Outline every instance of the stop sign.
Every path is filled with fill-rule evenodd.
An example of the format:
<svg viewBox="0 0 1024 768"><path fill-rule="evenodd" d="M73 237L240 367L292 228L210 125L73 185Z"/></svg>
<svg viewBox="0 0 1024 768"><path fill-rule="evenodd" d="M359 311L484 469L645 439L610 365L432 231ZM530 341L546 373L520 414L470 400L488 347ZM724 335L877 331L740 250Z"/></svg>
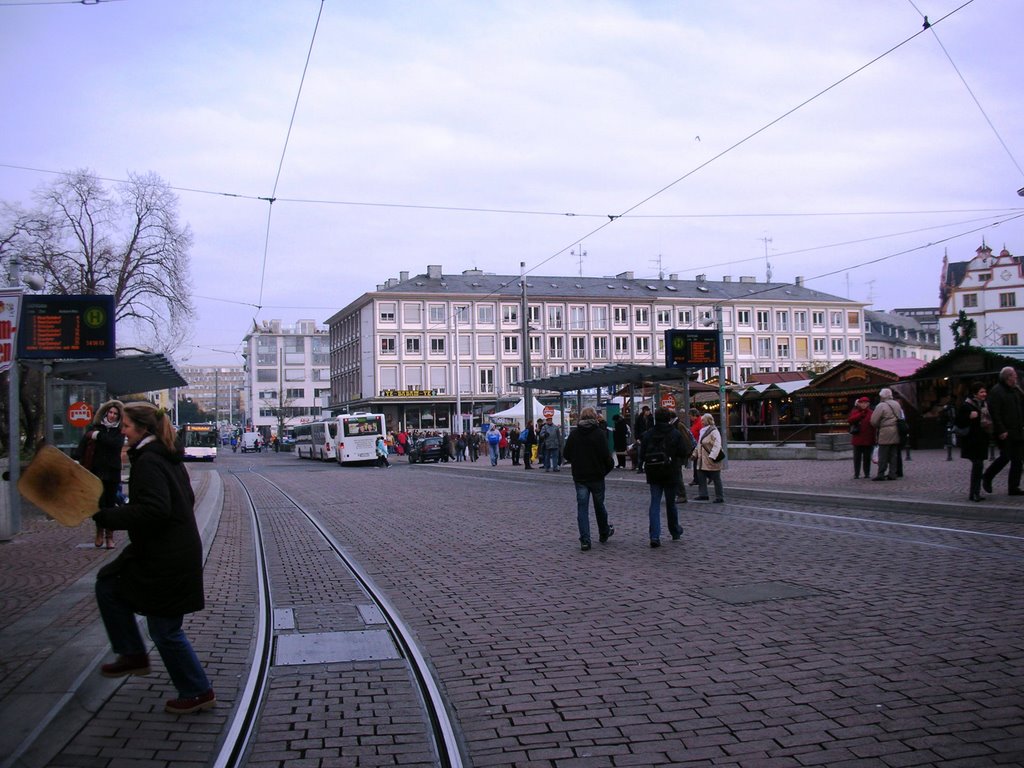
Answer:
<svg viewBox="0 0 1024 768"><path fill-rule="evenodd" d="M545 419L549 418L553 418L555 411L552 406L544 406L542 413Z"/></svg>
<svg viewBox="0 0 1024 768"><path fill-rule="evenodd" d="M71 404L67 410L67 418L69 425L77 427L85 427L91 422L93 415L93 409L89 404L83 401L78 401Z"/></svg>

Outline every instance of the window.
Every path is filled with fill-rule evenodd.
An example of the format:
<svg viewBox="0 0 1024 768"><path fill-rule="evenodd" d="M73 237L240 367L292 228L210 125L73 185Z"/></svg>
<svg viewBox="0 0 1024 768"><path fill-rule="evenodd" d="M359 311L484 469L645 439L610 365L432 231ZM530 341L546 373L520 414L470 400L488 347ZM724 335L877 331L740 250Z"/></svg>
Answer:
<svg viewBox="0 0 1024 768"><path fill-rule="evenodd" d="M314 381L319 381L328 382L330 379L330 375L329 368L315 368L310 372L312 373L311 380Z"/></svg>
<svg viewBox="0 0 1024 768"><path fill-rule="evenodd" d="M551 336L548 340L549 344L548 351L548 357L554 359L560 359L564 358L564 337L560 336Z"/></svg>
<svg viewBox="0 0 1024 768"><path fill-rule="evenodd" d="M730 337L726 337L722 339L723 343L723 354L731 356L733 353L733 339ZM663 347L663 339L659 341L659 348Z"/></svg>
<svg viewBox="0 0 1024 768"><path fill-rule="evenodd" d="M396 302L382 302L378 305L379 309L379 322L384 323L392 324L396 322Z"/></svg>
<svg viewBox="0 0 1024 768"><path fill-rule="evenodd" d="M816 353L823 354L825 351L825 339L820 337L815 337L813 340L813 352Z"/></svg>
<svg viewBox="0 0 1024 768"><path fill-rule="evenodd" d="M800 337L795 339L795 354L798 359L807 359L808 355L808 339L805 337Z"/></svg>
<svg viewBox="0 0 1024 768"><path fill-rule="evenodd" d="M306 378L304 369L286 369L284 372L284 381L304 381Z"/></svg>
<svg viewBox="0 0 1024 768"><path fill-rule="evenodd" d="M541 310L540 306L534 305L529 305L527 309L527 318L528 324L539 325L541 314Z"/></svg>
<svg viewBox="0 0 1024 768"><path fill-rule="evenodd" d="M393 355L397 353L396 344L396 338L392 336L386 336L380 338L380 353L383 355Z"/></svg>
<svg viewBox="0 0 1024 768"><path fill-rule="evenodd" d="M413 390L419 390L423 388L423 371L421 366L418 365L414 366L408 366L404 368L404 384L406 389Z"/></svg>
<svg viewBox="0 0 1024 768"><path fill-rule="evenodd" d="M483 325L493 325L495 321L495 306L492 304L477 304L477 323Z"/></svg>
<svg viewBox="0 0 1024 768"><path fill-rule="evenodd" d="M760 337L757 339L758 345L758 358L772 358L772 342L771 338L764 337Z"/></svg>
<svg viewBox="0 0 1024 768"><path fill-rule="evenodd" d="M992 276L991 272L978 273L978 278L979 282L985 282L991 280Z"/></svg>
<svg viewBox="0 0 1024 768"><path fill-rule="evenodd" d="M1016 306L1015 297L1015 293L1011 292L999 294L999 304L1000 308L1011 308Z"/></svg>
<svg viewBox="0 0 1024 768"><path fill-rule="evenodd" d="M753 345L752 337L746 336L738 338L738 344L739 354L742 355L748 356L752 355Z"/></svg>
<svg viewBox="0 0 1024 768"><path fill-rule="evenodd" d="M287 365L303 365L305 362L305 336L287 336L283 338L284 363Z"/></svg>
<svg viewBox="0 0 1024 768"><path fill-rule="evenodd" d="M825 311L812 311L812 327L824 327L825 323Z"/></svg>
<svg viewBox="0 0 1024 768"><path fill-rule="evenodd" d="M677 312L677 324L684 327L691 326L693 322L693 314L691 309L679 309Z"/></svg>
<svg viewBox="0 0 1024 768"><path fill-rule="evenodd" d="M860 323L860 317L859 312L850 309L847 313L847 327L852 329L859 327Z"/></svg>
<svg viewBox="0 0 1024 768"><path fill-rule="evenodd" d="M635 340L635 350L637 355L642 355L646 356L650 354L650 338L646 336L638 336Z"/></svg>
<svg viewBox="0 0 1024 768"><path fill-rule="evenodd" d="M756 313L756 331L770 331L770 313L766 310L758 310Z"/></svg>
<svg viewBox="0 0 1024 768"><path fill-rule="evenodd" d="M258 399L264 400L269 399L277 399L277 390L264 390L258 392Z"/></svg>
<svg viewBox="0 0 1024 768"><path fill-rule="evenodd" d="M421 354L421 338L418 336L407 336L405 339L405 350L406 354L417 355Z"/></svg>
<svg viewBox="0 0 1024 768"><path fill-rule="evenodd" d="M422 321L422 304L415 302L404 302L402 307L403 321L406 324L419 325Z"/></svg>
<svg viewBox="0 0 1024 768"><path fill-rule="evenodd" d="M1018 333L1010 333L1008 334L1004 334L1000 336L1002 346L1018 346Z"/></svg>
<svg viewBox="0 0 1024 768"><path fill-rule="evenodd" d="M779 341L776 346L776 357L782 359L789 359L789 345L788 341Z"/></svg>
<svg viewBox="0 0 1024 768"><path fill-rule="evenodd" d="M503 339L503 351L507 354L519 354L519 336L512 335L512 336L507 335L502 337Z"/></svg>
<svg viewBox="0 0 1024 768"><path fill-rule="evenodd" d="M603 306L594 306L591 311L592 313L592 329L597 330L606 330L608 327L608 308Z"/></svg>
<svg viewBox="0 0 1024 768"><path fill-rule="evenodd" d="M587 356L587 351L586 336L573 336L570 338L571 350L571 357L574 359L585 359Z"/></svg>
<svg viewBox="0 0 1024 768"><path fill-rule="evenodd" d="M751 310L737 310L736 314L737 316L737 326L748 327L751 325Z"/></svg>
<svg viewBox="0 0 1024 768"><path fill-rule="evenodd" d="M327 338L324 336L315 336L310 339L311 355L312 359L311 361L313 365L330 365L329 354L329 347Z"/></svg>
<svg viewBox="0 0 1024 768"><path fill-rule="evenodd" d="M650 326L650 310L646 307L636 307L634 311L635 324L638 326Z"/></svg>
<svg viewBox="0 0 1024 768"><path fill-rule="evenodd" d="M504 369L504 389L507 391L512 389L515 382L519 382L522 378L520 375L520 370L519 366L506 366Z"/></svg>
<svg viewBox="0 0 1024 768"><path fill-rule="evenodd" d="M547 325L549 329L556 329L561 330L564 326L564 308L560 306L549 306L547 308Z"/></svg>
<svg viewBox="0 0 1024 768"><path fill-rule="evenodd" d="M542 348L542 340L540 336L535 336L531 335L529 338L529 349L531 354L535 354L540 355Z"/></svg>
<svg viewBox="0 0 1024 768"><path fill-rule="evenodd" d="M587 314L585 306L570 306L569 311L569 330L586 330L586 320Z"/></svg>
<svg viewBox="0 0 1024 768"><path fill-rule="evenodd" d="M783 332L787 332L789 329L789 311L776 311L776 331Z"/></svg>
<svg viewBox="0 0 1024 768"><path fill-rule="evenodd" d="M493 393L495 390L494 382L495 383L494 368L481 368L479 371L479 391L482 393Z"/></svg>
<svg viewBox="0 0 1024 768"><path fill-rule="evenodd" d="M458 366L458 373L457 385L459 394L469 394L473 392L472 371L469 366Z"/></svg>
<svg viewBox="0 0 1024 768"><path fill-rule="evenodd" d="M435 355L444 355L446 351L445 336L430 336L430 354Z"/></svg>
<svg viewBox="0 0 1024 768"><path fill-rule="evenodd" d="M614 349L616 356L623 355L628 355L630 350L629 340L629 336L614 336Z"/></svg>
<svg viewBox="0 0 1024 768"><path fill-rule="evenodd" d="M807 331L807 311L794 311L793 316L794 331Z"/></svg>
<svg viewBox="0 0 1024 768"><path fill-rule="evenodd" d="M276 368L267 369L261 368L257 370L257 382L265 383L270 382L278 382L277 372Z"/></svg>
<svg viewBox="0 0 1024 768"><path fill-rule="evenodd" d="M745 382L750 379L753 371L752 367L740 367L740 377L742 382Z"/></svg>
<svg viewBox="0 0 1024 768"><path fill-rule="evenodd" d="M666 308L660 308L656 310L656 322L658 326L668 326L671 322L671 310Z"/></svg>
<svg viewBox="0 0 1024 768"><path fill-rule="evenodd" d="M833 353L842 354L844 346L843 339L841 338L831 338L831 350Z"/></svg>
<svg viewBox="0 0 1024 768"><path fill-rule="evenodd" d="M510 305L502 305L502 323L506 325L518 325L519 306L514 304Z"/></svg>
<svg viewBox="0 0 1024 768"><path fill-rule="evenodd" d="M848 340L848 350L850 354L860 354L860 340L856 338L852 338Z"/></svg>
<svg viewBox="0 0 1024 768"><path fill-rule="evenodd" d="M606 359L609 357L608 342L608 338L605 336L599 336L593 338L593 355L595 359Z"/></svg>
<svg viewBox="0 0 1024 768"><path fill-rule="evenodd" d="M436 325L441 324L445 324L447 321L445 306L440 304L431 304L428 308L428 316L430 324Z"/></svg>
<svg viewBox="0 0 1024 768"><path fill-rule="evenodd" d="M616 325L628 325L629 319L628 307L613 307L613 323Z"/></svg>
<svg viewBox="0 0 1024 768"><path fill-rule="evenodd" d="M841 328L843 327L842 323L843 315L841 311L831 311L830 314L830 326L833 328Z"/></svg>
<svg viewBox="0 0 1024 768"><path fill-rule="evenodd" d="M472 353L472 336L467 334L459 334L457 339L458 345L458 355L461 357L469 357Z"/></svg>
<svg viewBox="0 0 1024 768"><path fill-rule="evenodd" d="M477 337L477 347L478 355L485 356L493 356L496 351L496 339L494 334L482 334Z"/></svg>

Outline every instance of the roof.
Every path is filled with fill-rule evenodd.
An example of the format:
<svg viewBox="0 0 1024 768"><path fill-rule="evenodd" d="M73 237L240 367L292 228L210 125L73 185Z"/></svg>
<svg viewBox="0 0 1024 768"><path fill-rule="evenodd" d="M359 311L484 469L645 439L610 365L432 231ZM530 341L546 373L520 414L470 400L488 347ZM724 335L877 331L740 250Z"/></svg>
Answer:
<svg viewBox="0 0 1024 768"><path fill-rule="evenodd" d="M641 385L645 383L678 382L688 379L690 372L686 369L657 366L622 364L614 364L598 368L547 377L516 382L515 385L561 392L589 389L628 384ZM699 382L690 382L690 386L693 391L714 389Z"/></svg>
<svg viewBox="0 0 1024 768"><path fill-rule="evenodd" d="M747 379L747 384L770 384L784 382L802 381L804 384L809 383L811 376L805 371L788 371L784 372L759 372L751 374Z"/></svg>
<svg viewBox="0 0 1024 768"><path fill-rule="evenodd" d="M1024 354L1015 354L1014 350L1019 348L998 347L999 352L980 347L968 345L954 348L945 354L929 362L916 371L912 378L917 379L951 376L974 376L997 375L1002 368L1007 366L1020 367Z"/></svg>
<svg viewBox="0 0 1024 768"><path fill-rule="evenodd" d="M52 375L59 378L98 382L105 383L110 396L119 396L187 386L187 382L163 354L154 353L99 360L71 360L55 361L52 365Z"/></svg>
<svg viewBox="0 0 1024 768"><path fill-rule="evenodd" d="M915 358L872 358L858 361L865 365L891 373L895 374L900 378L906 378L911 376L925 365L925 361Z"/></svg>

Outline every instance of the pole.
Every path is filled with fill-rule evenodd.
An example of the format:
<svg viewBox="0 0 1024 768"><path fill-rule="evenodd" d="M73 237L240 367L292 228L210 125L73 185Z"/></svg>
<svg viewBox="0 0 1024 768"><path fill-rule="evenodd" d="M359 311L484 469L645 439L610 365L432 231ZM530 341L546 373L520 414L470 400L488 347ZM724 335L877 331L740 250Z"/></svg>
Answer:
<svg viewBox="0 0 1024 768"><path fill-rule="evenodd" d="M464 424L462 414L462 407L460 377L459 329L459 316L462 310L456 305L454 315L454 322L455 332L454 336L455 356L455 374L456 404L457 434L461 435L464 431Z"/></svg>
<svg viewBox="0 0 1024 768"><path fill-rule="evenodd" d="M717 331L717 342L719 358L718 381L720 413L720 429L723 451L726 451L729 430L726 391L724 358L723 341L723 309L719 303L715 308L715 316Z"/></svg>
<svg viewBox="0 0 1024 768"><path fill-rule="evenodd" d="M521 309L522 327L523 381L531 378L529 339L528 309L525 272L525 262L521 262ZM524 385L523 389L524 405L524 428L533 423L533 394L530 387Z"/></svg>
<svg viewBox="0 0 1024 768"><path fill-rule="evenodd" d="M12 335L11 363L8 372L9 377L8 396L8 505L0 519L0 540L10 540L19 533L21 521L20 495L17 486L20 475L21 434L20 425L20 382L16 340ZM10 281L17 294L16 304L20 313L22 295L19 262L16 256L10 260ZM14 320L15 326L21 321L17 316Z"/></svg>

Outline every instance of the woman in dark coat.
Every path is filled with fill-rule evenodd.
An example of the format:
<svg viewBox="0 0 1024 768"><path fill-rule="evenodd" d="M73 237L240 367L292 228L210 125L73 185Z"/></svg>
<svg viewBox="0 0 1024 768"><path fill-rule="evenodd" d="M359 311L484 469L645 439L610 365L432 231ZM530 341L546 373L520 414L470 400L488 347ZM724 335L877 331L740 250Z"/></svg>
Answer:
<svg viewBox="0 0 1024 768"><path fill-rule="evenodd" d="M103 489L99 504L100 508L114 507L117 503L118 490L121 482L123 437L120 429L124 404L118 400L112 400L102 404L87 428L79 446L79 461L101 480ZM95 545L98 548L105 545L108 550L115 547L113 530L104 529L97 523L96 528Z"/></svg>
<svg viewBox="0 0 1024 768"><path fill-rule="evenodd" d="M958 440L961 450L961 457L971 462L971 469L969 491L969 500L976 502L984 501L984 497L980 496L984 461L988 458L991 425L986 402L987 390L984 384L979 381L973 381L969 389L970 393L958 410L956 424L959 433L966 430L964 434L958 434Z"/></svg>
<svg viewBox="0 0 1024 768"><path fill-rule="evenodd" d="M217 701L205 673L182 627L184 615L204 608L201 540L194 515L194 497L181 452L175 446L175 431L164 409L159 409L147 402L125 404L122 431L128 443L131 466L128 504L102 509L93 517L103 528L127 530L130 542L117 559L99 571L96 586L98 606L117 660L101 666L101 674L109 678L150 673L149 659L134 614L146 616L149 633L178 692L178 698L166 702L165 710L179 715L213 707Z"/></svg>

